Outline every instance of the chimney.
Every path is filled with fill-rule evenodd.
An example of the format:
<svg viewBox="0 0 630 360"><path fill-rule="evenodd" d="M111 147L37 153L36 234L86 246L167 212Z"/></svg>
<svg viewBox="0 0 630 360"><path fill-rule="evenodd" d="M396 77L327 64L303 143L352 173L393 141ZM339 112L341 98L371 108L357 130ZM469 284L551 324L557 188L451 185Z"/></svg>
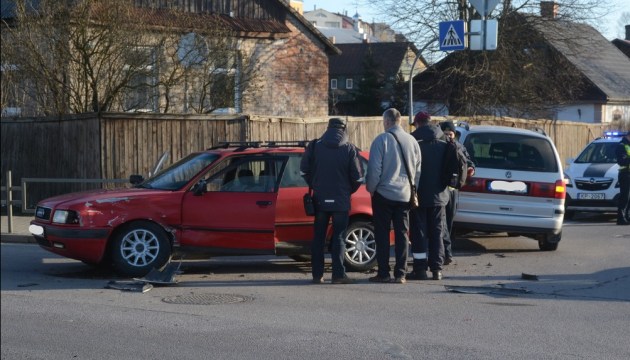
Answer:
<svg viewBox="0 0 630 360"><path fill-rule="evenodd" d="M336 42L336 37L334 36L332 36L327 39L329 39L331 43L335 44Z"/></svg>
<svg viewBox="0 0 630 360"><path fill-rule="evenodd" d="M625 25L625 40L630 41L630 25Z"/></svg>
<svg viewBox="0 0 630 360"><path fill-rule="evenodd" d="M554 19L558 16L559 6L555 1L541 1L540 4L541 13L541 17L542 17L546 19Z"/></svg>

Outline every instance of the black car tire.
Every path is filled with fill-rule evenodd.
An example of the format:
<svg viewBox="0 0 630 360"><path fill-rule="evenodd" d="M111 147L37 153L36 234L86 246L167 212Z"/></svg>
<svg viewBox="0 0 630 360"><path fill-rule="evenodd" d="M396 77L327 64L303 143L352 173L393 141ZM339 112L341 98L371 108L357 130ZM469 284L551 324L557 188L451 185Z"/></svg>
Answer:
<svg viewBox="0 0 630 360"><path fill-rule="evenodd" d="M542 251L553 251L557 250L560 240L561 240L562 232L561 232L557 234L546 234L542 236L538 239L539 249Z"/></svg>
<svg viewBox="0 0 630 360"><path fill-rule="evenodd" d="M137 221L124 226L114 237L111 249L111 254L114 270L120 275L132 277L140 277L145 275L153 269L161 269L170 259L172 250L170 242L166 233L162 227L154 223L146 221Z"/></svg>
<svg viewBox="0 0 630 360"><path fill-rule="evenodd" d="M345 243L346 249L344 253L345 265L346 269L350 271L366 271L372 269L376 264L376 244L373 223L366 221L352 221L346 231Z"/></svg>

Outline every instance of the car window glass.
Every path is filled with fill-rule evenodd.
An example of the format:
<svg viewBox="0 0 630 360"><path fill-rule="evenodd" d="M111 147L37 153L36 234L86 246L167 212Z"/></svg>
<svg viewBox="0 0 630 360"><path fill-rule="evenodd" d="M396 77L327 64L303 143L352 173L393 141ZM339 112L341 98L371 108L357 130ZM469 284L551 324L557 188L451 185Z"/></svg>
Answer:
<svg viewBox="0 0 630 360"><path fill-rule="evenodd" d="M184 186L202 170L218 158L218 154L211 154L205 153L197 154L191 154L165 169L143 183L140 186L154 189L177 190Z"/></svg>
<svg viewBox="0 0 630 360"><path fill-rule="evenodd" d="M548 140L542 138L516 134L494 133L471 133L466 138L464 144L476 166L495 169L548 172L554 172L558 171L558 167L552 145Z"/></svg>
<svg viewBox="0 0 630 360"><path fill-rule="evenodd" d="M592 143L587 146L580 154L575 161L577 163L616 163L616 155L615 150L617 143L613 142L601 142L599 143Z"/></svg>
<svg viewBox="0 0 630 360"><path fill-rule="evenodd" d="M223 161L212 168L205 177L206 181L207 191L211 192L215 191L224 192L274 192L276 187L278 176L282 169L283 159L279 158L274 159L268 158L263 158L251 157L249 158L231 158Z"/></svg>
<svg viewBox="0 0 630 360"><path fill-rule="evenodd" d="M280 188L297 187L306 187L308 186L306 182L300 174L300 169L301 155L290 155L283 175L280 184Z"/></svg>

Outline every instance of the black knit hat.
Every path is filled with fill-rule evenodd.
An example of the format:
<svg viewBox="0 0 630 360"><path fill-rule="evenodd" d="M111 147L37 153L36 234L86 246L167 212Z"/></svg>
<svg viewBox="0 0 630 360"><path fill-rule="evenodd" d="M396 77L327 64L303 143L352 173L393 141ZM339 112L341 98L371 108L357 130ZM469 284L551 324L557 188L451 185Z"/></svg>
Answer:
<svg viewBox="0 0 630 360"><path fill-rule="evenodd" d="M455 126L453 122L451 121L443 121L445 122L441 122L440 125L442 131L448 130L454 132L455 132Z"/></svg>
<svg viewBox="0 0 630 360"><path fill-rule="evenodd" d="M335 128L344 129L346 128L346 124L345 123L342 119L338 118L331 118L328 123L328 128Z"/></svg>

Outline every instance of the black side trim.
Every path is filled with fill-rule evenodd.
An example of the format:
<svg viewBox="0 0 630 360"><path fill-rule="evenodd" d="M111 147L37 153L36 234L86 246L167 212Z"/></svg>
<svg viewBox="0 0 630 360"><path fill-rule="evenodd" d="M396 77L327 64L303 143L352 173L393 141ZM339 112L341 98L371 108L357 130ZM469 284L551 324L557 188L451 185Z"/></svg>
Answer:
<svg viewBox="0 0 630 360"><path fill-rule="evenodd" d="M242 249L237 249L214 247L190 246L176 246L176 252L180 253L203 254L211 256L232 255L276 255L274 250L264 250Z"/></svg>

